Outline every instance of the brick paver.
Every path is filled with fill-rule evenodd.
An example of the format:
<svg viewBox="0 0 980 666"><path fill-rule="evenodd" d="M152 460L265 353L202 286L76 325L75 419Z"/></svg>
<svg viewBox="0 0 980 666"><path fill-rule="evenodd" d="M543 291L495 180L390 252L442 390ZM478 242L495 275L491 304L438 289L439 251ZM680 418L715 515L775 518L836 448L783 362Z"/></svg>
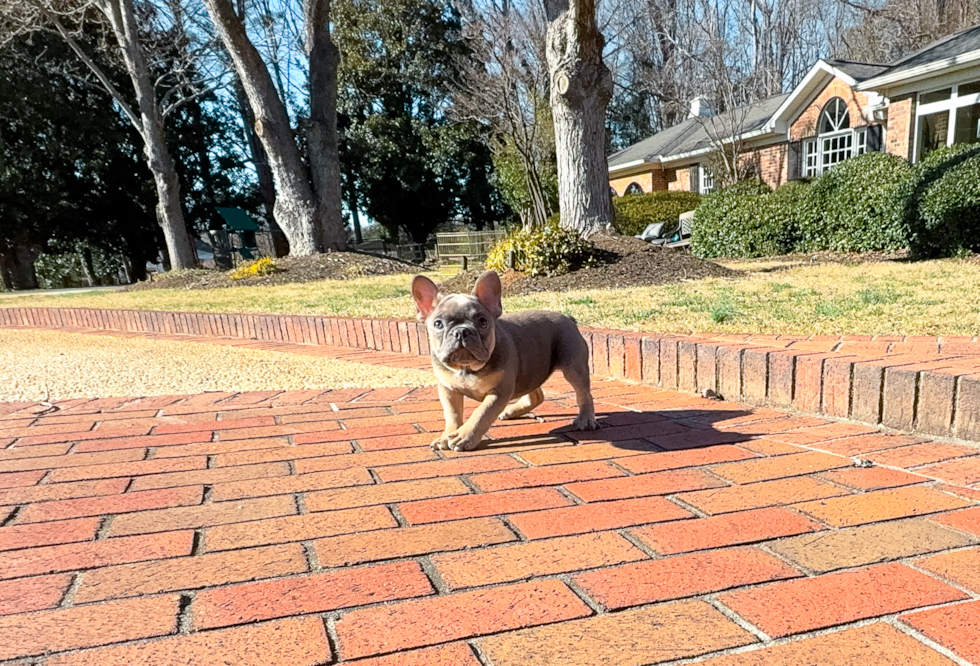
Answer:
<svg viewBox="0 0 980 666"><path fill-rule="evenodd" d="M719 402L644 386L596 380L602 430L586 436L561 430L574 416L574 399L565 383L550 381L538 417L494 427L489 448L472 454L433 452L427 445L441 413L432 388L282 392L67 401L43 416L34 404L0 406L0 659L40 666L202 665L501 666L536 664L636 666L688 659L716 666L954 664L930 646L938 644L964 662L980 662L980 488L975 474L980 448L869 431L866 427ZM343 350L347 358L378 363L419 363L393 353ZM854 466L851 455L872 461L873 467ZM689 350L678 350L677 364L689 363ZM673 380L694 381L689 367Z"/></svg>
<svg viewBox="0 0 980 666"><path fill-rule="evenodd" d="M966 599L965 593L901 564L891 563L841 573L776 583L758 588L726 593L719 597L720 601L772 637L780 637L917 608Z"/></svg>
<svg viewBox="0 0 980 666"><path fill-rule="evenodd" d="M903 621L950 650L958 656L972 664L980 663L980 602L974 601L910 614L902 617Z"/></svg>

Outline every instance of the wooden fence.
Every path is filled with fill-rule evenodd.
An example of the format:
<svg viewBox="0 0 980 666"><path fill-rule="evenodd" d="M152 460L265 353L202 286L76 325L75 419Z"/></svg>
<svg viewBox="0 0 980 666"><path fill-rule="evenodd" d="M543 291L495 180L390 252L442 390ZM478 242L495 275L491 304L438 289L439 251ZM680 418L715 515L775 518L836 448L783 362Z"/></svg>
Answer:
<svg viewBox="0 0 980 666"><path fill-rule="evenodd" d="M484 263L491 248L506 236L506 232L501 229L477 232L473 231L444 233L436 233L436 246L439 264L441 268L452 271L471 268Z"/></svg>

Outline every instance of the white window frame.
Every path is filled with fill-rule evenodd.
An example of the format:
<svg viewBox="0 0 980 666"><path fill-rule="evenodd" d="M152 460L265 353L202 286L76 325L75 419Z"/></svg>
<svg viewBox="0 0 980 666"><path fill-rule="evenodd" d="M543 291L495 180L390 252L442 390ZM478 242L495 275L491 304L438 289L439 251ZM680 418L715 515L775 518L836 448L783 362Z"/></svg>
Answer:
<svg viewBox="0 0 980 666"><path fill-rule="evenodd" d="M828 169L852 157L868 152L868 126L854 128L847 128L816 135L802 142L802 164L801 173L802 177L816 177L821 175ZM825 150L825 142L844 139L849 139L849 145L846 149L847 153L842 159L832 164L828 164L828 156L832 153L840 150L831 151ZM823 122L824 116L832 99L822 108L817 124L818 131ZM838 100L847 105L840 97L833 99Z"/></svg>
<svg viewBox="0 0 980 666"><path fill-rule="evenodd" d="M801 173L802 177L817 177L821 175L828 169L845 160L868 152L868 127L861 127L856 129L849 129L831 133L821 134L803 141L802 148L802 164ZM827 164L828 151L824 150L824 141L837 139L850 136L850 144L847 155L841 160L833 164Z"/></svg>
<svg viewBox="0 0 980 666"><path fill-rule="evenodd" d="M864 154L868 152L868 129L867 127L854 130L854 137L852 145L852 157Z"/></svg>
<svg viewBox="0 0 980 666"><path fill-rule="evenodd" d="M830 168L837 165L853 156L854 143L854 130L847 129L841 131L823 134L818 135L820 166L820 174L824 173ZM826 143L847 139L846 148L838 148L831 150L825 149ZM828 164L828 159L831 154L840 152L845 153L840 159L832 164Z"/></svg>
<svg viewBox="0 0 980 666"><path fill-rule="evenodd" d="M802 177L814 177L819 176L821 171L820 164L820 153L818 140L816 137L803 141L803 160Z"/></svg>
<svg viewBox="0 0 980 666"><path fill-rule="evenodd" d="M963 86L977 84L977 79L957 84L938 86L934 88L920 91L917 96L914 130L914 143L913 148L914 162L918 162L920 158L921 117L945 111L949 113L947 130L946 147L953 144L955 136L956 111L960 108L980 104L980 92L959 96L959 88ZM917 103L923 95L947 88L952 88L950 98L926 104Z"/></svg>
<svg viewBox="0 0 980 666"><path fill-rule="evenodd" d="M700 194L708 194L715 191L715 175L709 164L700 163L698 166L700 172L699 179L699 186Z"/></svg>

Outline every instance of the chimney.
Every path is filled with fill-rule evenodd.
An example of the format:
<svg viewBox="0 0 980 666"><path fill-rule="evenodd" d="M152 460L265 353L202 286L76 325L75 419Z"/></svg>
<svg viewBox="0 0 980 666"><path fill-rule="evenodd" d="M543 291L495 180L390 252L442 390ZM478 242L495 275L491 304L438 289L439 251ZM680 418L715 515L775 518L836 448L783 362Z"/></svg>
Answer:
<svg viewBox="0 0 980 666"><path fill-rule="evenodd" d="M708 101L703 97L699 96L691 100L689 114L688 118L703 117L708 117L714 115L713 111Z"/></svg>

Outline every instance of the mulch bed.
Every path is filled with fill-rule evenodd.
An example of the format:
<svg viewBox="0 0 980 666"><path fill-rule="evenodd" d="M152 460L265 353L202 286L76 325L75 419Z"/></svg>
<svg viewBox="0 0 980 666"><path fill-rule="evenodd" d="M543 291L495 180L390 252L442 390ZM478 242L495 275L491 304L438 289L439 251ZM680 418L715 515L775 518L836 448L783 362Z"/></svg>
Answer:
<svg viewBox="0 0 980 666"><path fill-rule="evenodd" d="M232 279L229 272L210 270L173 271L157 276L151 281L145 281L129 286L126 291L154 289L209 289L246 286L265 286L316 281L329 279L346 280L368 276L417 273L421 269L413 264L395 259L351 252L332 252L303 257L286 257L275 260L280 272L237 280Z"/></svg>
<svg viewBox="0 0 980 666"><path fill-rule="evenodd" d="M503 294L509 296L546 291L559 291L657 285L709 277L738 277L743 273L694 256L685 250L656 247L632 237L601 234L589 238L601 252L598 265L562 275L534 277L510 270L502 276ZM476 270L461 273L442 283L441 288L447 292L462 292L471 290L481 272Z"/></svg>

